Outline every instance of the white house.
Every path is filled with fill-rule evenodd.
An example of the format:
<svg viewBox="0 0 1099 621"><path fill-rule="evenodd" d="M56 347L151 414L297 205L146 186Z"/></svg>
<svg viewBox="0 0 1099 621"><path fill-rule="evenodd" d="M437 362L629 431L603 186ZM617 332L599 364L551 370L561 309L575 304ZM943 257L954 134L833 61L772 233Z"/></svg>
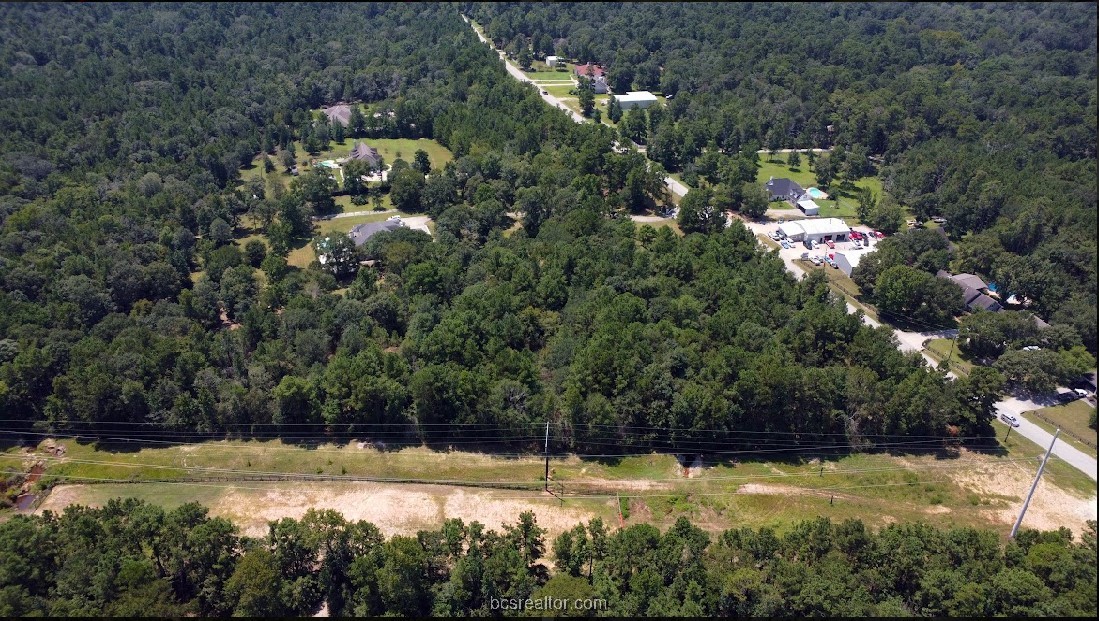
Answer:
<svg viewBox="0 0 1099 621"><path fill-rule="evenodd" d="M851 229L842 219L834 218L822 218L818 219L809 219L787 222L779 226L779 230L790 239L797 241L810 240L814 242L820 242L824 240L846 241Z"/></svg>
<svg viewBox="0 0 1099 621"><path fill-rule="evenodd" d="M548 67L556 67L558 63L558 57L551 55L546 57L545 62Z"/></svg>
<svg viewBox="0 0 1099 621"><path fill-rule="evenodd" d="M805 198L797 201L797 207L807 216L814 216L819 215L820 207L811 199Z"/></svg>
<svg viewBox="0 0 1099 621"><path fill-rule="evenodd" d="M657 97L650 92L646 91L628 92L623 95L616 95L615 97L623 111L635 108L645 109L649 107L657 101Z"/></svg>

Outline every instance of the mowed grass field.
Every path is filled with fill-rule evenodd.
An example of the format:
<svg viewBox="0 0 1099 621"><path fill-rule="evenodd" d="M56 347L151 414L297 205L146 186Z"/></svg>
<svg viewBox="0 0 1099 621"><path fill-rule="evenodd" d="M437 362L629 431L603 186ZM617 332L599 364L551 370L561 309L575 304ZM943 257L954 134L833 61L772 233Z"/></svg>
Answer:
<svg viewBox="0 0 1099 621"><path fill-rule="evenodd" d="M627 523L646 521L665 527L683 515L714 531L741 525L782 527L819 514L839 520L854 516L876 526L910 520L998 528L1006 532L1028 486L1042 448L1012 434L1000 456L963 451L916 455L860 454L832 457L807 453L791 460L710 462L687 478L682 464L673 455L651 454L604 460L574 456L550 459L553 488L565 498L558 506L600 514L615 497L626 497L632 513ZM45 462L44 484L65 484L64 495L48 503L99 503L116 495L135 496L170 507L194 499L227 510L245 501L259 511L282 502L264 486L277 486L288 494L324 494L325 489L347 495L356 484L377 491L394 484L409 492L432 485L436 495L453 494L452 486L473 487L488 498L510 491L538 497L544 465L540 455L517 457L455 451L436 451L421 447L379 452L370 444L328 444L298 446L277 441L222 441L162 447L129 447L125 450L61 440L68 451L59 460L40 452L32 458ZM1027 520L1036 524L1065 525L1079 531L1095 493L1094 481L1056 459L1050 463ZM0 455L11 466L28 464L29 456L13 448ZM238 480L247 476L281 476L288 481L272 483ZM321 481L293 481L294 475L321 477ZM212 478L208 481L183 483L184 478ZM347 481L349 477L369 478L373 481ZM170 482L149 483L150 477Z"/></svg>
<svg viewBox="0 0 1099 621"><path fill-rule="evenodd" d="M313 154L306 153L299 140L294 142L295 153L299 166L299 171L303 173L311 169L310 160L322 161L347 157L357 142L364 142L377 150L388 166L399 157L411 163L417 150L423 150L427 153L432 169L440 169L454 159L452 153L445 147L432 139L357 139L347 138L342 142L331 141L329 149ZM294 177L284 171L284 167L276 161L273 154L257 154L247 167L241 168L240 175L242 183L264 176L263 157L270 157L275 164L275 169L272 173L287 189Z"/></svg>
<svg viewBox="0 0 1099 621"><path fill-rule="evenodd" d="M953 339L942 339L931 339L927 344L927 349L934 358L940 361L947 359L949 357L951 370L962 375L967 375L971 372L974 365L969 359L965 357L958 347L953 343Z"/></svg>
<svg viewBox="0 0 1099 621"><path fill-rule="evenodd" d="M1082 399L1063 405L1044 408L1031 413L1026 413L1026 418L1052 434L1058 428L1062 429L1062 433L1057 440L1067 442L1079 450L1093 457L1097 457L1097 432L1088 425L1090 417L1095 409Z"/></svg>
<svg viewBox="0 0 1099 621"><path fill-rule="evenodd" d="M882 196L881 180L877 177L865 177L853 183L844 181L831 189L828 199L818 199L814 201L821 207L819 216L842 218L850 224L860 223L857 217L858 200L855 193L857 189L868 189L878 196ZM771 178L787 178L793 180L806 189L817 186L816 176L808 167L807 154L801 153L801 166L794 169L790 168L787 163L788 154L777 154L775 160L770 160L768 154L760 154L760 166L757 172L756 182L762 185L766 184ZM911 216L910 212L906 212L906 218ZM771 208L777 208L773 202Z"/></svg>

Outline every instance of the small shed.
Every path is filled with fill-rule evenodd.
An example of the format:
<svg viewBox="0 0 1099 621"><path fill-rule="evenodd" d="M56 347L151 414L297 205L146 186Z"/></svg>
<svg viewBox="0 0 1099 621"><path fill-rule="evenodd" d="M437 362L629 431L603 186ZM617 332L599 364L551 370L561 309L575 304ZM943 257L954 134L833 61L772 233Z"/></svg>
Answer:
<svg viewBox="0 0 1099 621"><path fill-rule="evenodd" d="M558 57L551 55L546 57L545 62L548 67L556 67L558 63Z"/></svg>
<svg viewBox="0 0 1099 621"><path fill-rule="evenodd" d="M807 216L814 216L819 215L820 207L811 199L806 198L798 201L796 206Z"/></svg>

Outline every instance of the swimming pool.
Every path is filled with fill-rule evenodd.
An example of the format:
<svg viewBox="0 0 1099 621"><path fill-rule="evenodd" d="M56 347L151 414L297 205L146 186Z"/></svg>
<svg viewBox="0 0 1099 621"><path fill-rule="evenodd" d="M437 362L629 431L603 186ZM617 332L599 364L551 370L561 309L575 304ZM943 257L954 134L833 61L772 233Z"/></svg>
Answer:
<svg viewBox="0 0 1099 621"><path fill-rule="evenodd" d="M815 199L825 199L829 195L815 187L810 187L806 191L810 198Z"/></svg>

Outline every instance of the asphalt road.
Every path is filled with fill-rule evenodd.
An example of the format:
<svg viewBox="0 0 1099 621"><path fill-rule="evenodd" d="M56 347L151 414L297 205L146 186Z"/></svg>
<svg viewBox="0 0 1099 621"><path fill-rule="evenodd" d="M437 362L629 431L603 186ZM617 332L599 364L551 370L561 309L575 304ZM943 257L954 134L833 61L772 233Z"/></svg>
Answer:
<svg viewBox="0 0 1099 621"><path fill-rule="evenodd" d="M1013 433L1018 433L1031 440L1044 448L1048 447L1054 436L1022 416L1023 412L1039 409L1051 405L1053 400L1040 398L1036 401L1013 397L1009 397L996 404L997 413L1015 416L1020 427L1014 429ZM1097 460L1058 438L1053 450L1054 455L1086 474L1093 480L1097 480ZM1002 426L1005 432L1008 426L997 418L996 423Z"/></svg>

